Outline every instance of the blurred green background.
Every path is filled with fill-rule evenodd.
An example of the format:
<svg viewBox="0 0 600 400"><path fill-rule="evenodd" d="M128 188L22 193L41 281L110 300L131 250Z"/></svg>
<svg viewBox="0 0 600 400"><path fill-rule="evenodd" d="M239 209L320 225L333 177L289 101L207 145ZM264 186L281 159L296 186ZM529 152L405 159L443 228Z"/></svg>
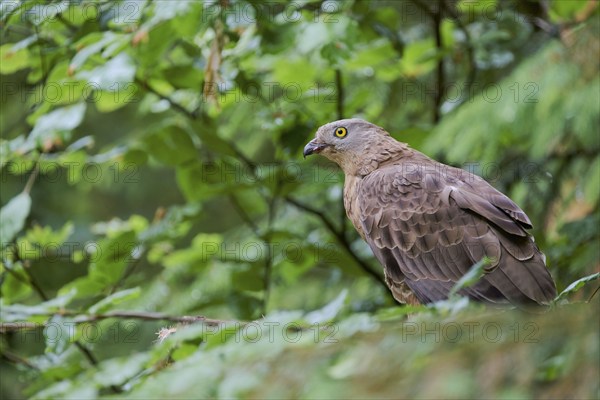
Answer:
<svg viewBox="0 0 600 400"><path fill-rule="evenodd" d="M1 394L3 398L95 398L99 397L270 398L599 398L599 295L594 296L600 262L600 131L600 26L598 1L441 0L371 1L1 1L1 83L0 304ZM486 309L457 298L429 307L397 307L382 282L382 269L346 219L341 200L343 176L334 165L319 157L301 160L302 148L321 124L356 116L386 128L393 136L436 159L478 173L516 201L530 216L536 241L545 253L559 291L567 290L549 313L540 315ZM180 325L182 316L205 316L208 321Z"/></svg>

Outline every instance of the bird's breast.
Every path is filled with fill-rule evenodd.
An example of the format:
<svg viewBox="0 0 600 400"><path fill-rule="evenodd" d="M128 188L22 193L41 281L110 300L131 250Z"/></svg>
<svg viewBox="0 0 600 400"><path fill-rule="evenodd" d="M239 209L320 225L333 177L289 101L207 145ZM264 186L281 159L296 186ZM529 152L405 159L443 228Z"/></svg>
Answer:
<svg viewBox="0 0 600 400"><path fill-rule="evenodd" d="M360 210L358 204L358 194L361 182L362 182L363 178L358 176L346 175L345 179L343 197L345 210L347 215L362 238L365 239L365 237L360 220Z"/></svg>

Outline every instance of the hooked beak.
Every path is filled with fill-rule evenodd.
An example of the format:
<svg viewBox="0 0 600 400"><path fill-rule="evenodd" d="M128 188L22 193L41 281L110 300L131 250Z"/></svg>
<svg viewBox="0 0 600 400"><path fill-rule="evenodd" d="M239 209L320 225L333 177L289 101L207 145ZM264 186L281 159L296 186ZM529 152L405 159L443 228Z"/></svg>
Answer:
<svg viewBox="0 0 600 400"><path fill-rule="evenodd" d="M312 139L304 148L303 153L304 158L307 158L305 157L314 153L318 153L326 147L328 146L328 144L322 143L317 142L316 139Z"/></svg>

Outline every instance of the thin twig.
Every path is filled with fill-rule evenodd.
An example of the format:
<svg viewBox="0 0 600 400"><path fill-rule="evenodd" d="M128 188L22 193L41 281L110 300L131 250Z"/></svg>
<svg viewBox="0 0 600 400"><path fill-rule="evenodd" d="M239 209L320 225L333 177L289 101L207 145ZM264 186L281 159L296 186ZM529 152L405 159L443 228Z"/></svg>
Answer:
<svg viewBox="0 0 600 400"><path fill-rule="evenodd" d="M40 68L42 72L42 76L47 76L46 60L44 56L42 46L38 44L38 51L40 59ZM38 41L40 37L38 24L37 26L36 24L34 27L36 34Z"/></svg>
<svg viewBox="0 0 600 400"><path fill-rule="evenodd" d="M269 208L267 220L267 234L263 237L266 247L265 273L264 284L264 291L263 310L262 314L266 316L268 309L268 302L270 297L272 273L273 259L270 234L275 216L276 212L276 200L281 186L279 180L277 181L275 187L275 191L269 202Z"/></svg>
<svg viewBox="0 0 600 400"><path fill-rule="evenodd" d="M343 119L345 114L344 109L344 89L341 70L336 68L335 73L335 81L337 93L337 120ZM344 198L345 197L341 196L340 203L340 234L346 239L346 214L344 204Z"/></svg>
<svg viewBox="0 0 600 400"><path fill-rule="evenodd" d="M441 27L442 14L441 16L441 10L436 7L431 8L420 0L412 0L412 3L427 14L432 20L433 24L433 28L436 46L440 55L442 52ZM436 71L436 88L434 96L433 122L436 123L440 120L440 107L442 102L444 85L444 58L440 57L437 64Z"/></svg>
<svg viewBox="0 0 600 400"><path fill-rule="evenodd" d="M184 114L189 118L193 120L197 119L198 115L198 110L190 111L186 108L180 104L176 102L168 96L161 93L146 82L136 77L134 81L148 91L156 95L161 99L166 101L176 110Z"/></svg>
<svg viewBox="0 0 600 400"><path fill-rule="evenodd" d="M78 27L63 17L62 13L57 13L56 16L57 20L61 22L66 28L68 28L70 32L74 34L75 33L78 31Z"/></svg>
<svg viewBox="0 0 600 400"><path fill-rule="evenodd" d="M23 263L23 270L28 279L29 283L34 290L40 297L43 301L47 301L50 299L49 298L45 293L41 287L37 282L31 273L29 269L29 266L25 263L28 261L24 260Z"/></svg>
<svg viewBox="0 0 600 400"><path fill-rule="evenodd" d="M257 178L256 174L256 170L257 166L247 157L245 155L233 142L229 141L228 142L228 143L230 147L234 152L237 158L239 158L250 170L253 176L253 178Z"/></svg>
<svg viewBox="0 0 600 400"><path fill-rule="evenodd" d="M48 301L49 297L45 293L44 291L34 278L29 269L27 265L24 262L23 266L23 270L26 275L30 285L34 290L44 301ZM84 345L79 341L73 341L74 344L90 363L91 365L96 366L98 362L92 352ZM16 259L19 260L19 256L16 252ZM114 391L117 391L116 387L111 389Z"/></svg>
<svg viewBox="0 0 600 400"><path fill-rule="evenodd" d="M328 217L320 211L302 203L288 196L289 197L285 197L286 201L298 208L310 213L318 217L337 240L348 253L354 261L358 264L361 269L382 285L387 288L387 286L382 276L377 273L363 260L354 252L345 236L342 235L340 231L338 231Z"/></svg>
<svg viewBox="0 0 600 400"><path fill-rule="evenodd" d="M441 115L441 108L445 83L443 47L441 32L441 20L442 22L441 10L437 10L436 12L433 12L433 18L432 18L435 41L438 52L438 61L436 69L436 88L434 100L434 107L433 122L435 123L439 122Z"/></svg>
<svg viewBox="0 0 600 400"><path fill-rule="evenodd" d="M268 236L274 219L275 211L275 200L278 194L274 194L271 198L268 203L269 212L268 212L266 233L262 233L258 225L257 225L243 208L234 194L230 194L228 197L239 215L250 228L257 237L262 240L265 245L266 249L265 270L263 286L264 293L263 308L263 314L267 314L267 306L270 293L271 283L271 275L273 260L273 256Z"/></svg>
<svg viewBox="0 0 600 400"><path fill-rule="evenodd" d="M13 267L6 264L4 266L6 271L22 283L26 285L32 285L32 284L27 277L24 277L20 275L15 271L11 268ZM18 257L18 255L15 256Z"/></svg>
<svg viewBox="0 0 600 400"><path fill-rule="evenodd" d="M447 4L445 0L441 1L442 6L454 20L465 37L465 47L469 66L469 70L465 82L465 91L466 95L462 100L461 98L463 104L471 97L471 89L475 81L477 73L477 65L475 59L473 41L470 33L458 14L454 8Z"/></svg>
<svg viewBox="0 0 600 400"><path fill-rule="evenodd" d="M122 311L114 311L101 314L86 315L74 318L73 322L78 323L99 321L100 320L115 318L120 319L133 319L149 321L166 321L178 323L202 323L207 325L216 326L231 323L247 323L244 321L213 319L202 316L175 316L167 314L154 312ZM73 311L69 311L67 315L77 315L77 313ZM65 315L64 311L61 315Z"/></svg>
<svg viewBox="0 0 600 400"><path fill-rule="evenodd" d="M24 193L29 194L30 194L32 188L39 174L39 158L38 158L31 172L29 177L23 190Z"/></svg>
<svg viewBox="0 0 600 400"><path fill-rule="evenodd" d="M229 197L230 201L240 216L244 221L251 229L257 237L262 239L262 235L258 226L246 212L240 204L237 198L234 194L230 194Z"/></svg>
<svg viewBox="0 0 600 400"><path fill-rule="evenodd" d="M74 344L78 349L85 357L91 365L96 366L98 365L98 361L89 348L81 343L81 342L77 340L77 341L74 342Z"/></svg>
<svg viewBox="0 0 600 400"><path fill-rule="evenodd" d="M588 299L586 302L586 303L590 303L593 298L600 289L600 287L599 285L597 289L596 287L596 289Z"/></svg>
<svg viewBox="0 0 600 400"><path fill-rule="evenodd" d="M125 270L117 282L110 288L109 294L115 293L120 286L131 276L136 269L140 262L142 258L142 254L138 254L132 261L127 263Z"/></svg>
<svg viewBox="0 0 600 400"><path fill-rule="evenodd" d="M338 67L335 71L335 82L337 94L336 108L337 114L337 119L340 120L344 118L344 90L341 70Z"/></svg>
<svg viewBox="0 0 600 400"><path fill-rule="evenodd" d="M557 25L552 24L549 20L550 5L547 0L540 0L540 8L542 11L542 16L534 17L530 18L530 22L539 28L546 33L551 37L555 38L560 39L560 33L561 27Z"/></svg>
<svg viewBox="0 0 600 400"><path fill-rule="evenodd" d="M89 323L109 319L128 319L148 321L168 321L168 322L189 324L194 323L200 323L211 326L219 326L232 323L243 324L247 324L247 321L213 319L202 316L175 316L162 313L153 312L131 311L115 311L99 314L82 314L73 310L62 310L54 312L43 312L30 315L33 316L42 316L51 317L55 316L68 317L72 317L71 322L76 324ZM12 322L10 323L0 323L0 333L44 328L46 324L38 324L27 322ZM96 365L98 361L94 360L93 364ZM89 351L85 347L83 351Z"/></svg>
<svg viewBox="0 0 600 400"><path fill-rule="evenodd" d="M413 5L414 4L420 9L426 13L429 17L433 17L433 13L431 9L422 2L419 0L412 0Z"/></svg>
<svg viewBox="0 0 600 400"><path fill-rule="evenodd" d="M35 365L28 361L27 359L20 356L5 349L3 349L0 353L0 357L14 364L18 364L23 365L29 368L34 370L39 371L39 368Z"/></svg>

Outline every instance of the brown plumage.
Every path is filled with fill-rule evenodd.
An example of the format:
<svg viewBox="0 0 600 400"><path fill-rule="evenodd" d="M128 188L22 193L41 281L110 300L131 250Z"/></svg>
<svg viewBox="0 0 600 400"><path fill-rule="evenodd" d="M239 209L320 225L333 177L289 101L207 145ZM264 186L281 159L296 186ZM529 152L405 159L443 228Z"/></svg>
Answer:
<svg viewBox="0 0 600 400"><path fill-rule="evenodd" d="M386 281L397 301L410 304L425 303L446 299L452 287L472 266L486 256L493 261L485 269L484 276L475 284L458 292L473 299L489 303L511 303L519 305L548 304L556 295L555 285L545 265L545 258L527 232L532 226L528 217L514 202L476 175L437 162L391 137L384 129L359 119L346 119L324 125L317 131L315 139L305 146L304 155L319 153L337 163L345 172L344 203L348 217L384 267Z"/></svg>

